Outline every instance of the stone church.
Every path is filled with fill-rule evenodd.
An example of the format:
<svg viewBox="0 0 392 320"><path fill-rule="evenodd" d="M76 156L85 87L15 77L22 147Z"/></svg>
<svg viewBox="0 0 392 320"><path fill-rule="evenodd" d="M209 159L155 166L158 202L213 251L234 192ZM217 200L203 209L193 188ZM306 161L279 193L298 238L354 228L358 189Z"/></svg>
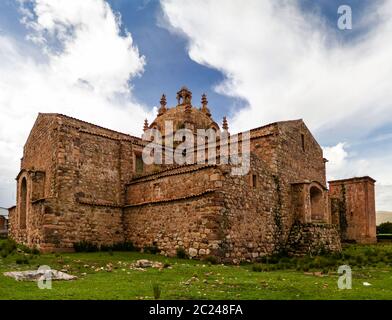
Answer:
<svg viewBox="0 0 392 320"><path fill-rule="evenodd" d="M376 241L374 179L365 177L326 182L326 161L322 149L302 120L282 121L261 126L250 130L250 171L242 176L229 174L233 164L216 164L146 165L143 160L142 152L148 141L60 114L39 114L24 147L20 171L17 177L17 205L9 209L10 236L18 242L37 247L44 252L72 251L75 243L84 241L102 245L131 242L139 249L155 246L161 254L172 256L181 248L192 258L201 259L210 255L228 262L251 261L263 256L283 251L295 255L340 250L342 241L369 243ZM207 98L203 95L200 108L193 105L191 92L184 87L177 93L178 105L170 108L166 104L166 97L162 97L157 117L150 125L145 121L144 130L152 128L159 130L165 135L163 123L168 120L174 122L174 128L213 129L218 133L229 130L225 117L221 128L214 120L209 110Z"/></svg>

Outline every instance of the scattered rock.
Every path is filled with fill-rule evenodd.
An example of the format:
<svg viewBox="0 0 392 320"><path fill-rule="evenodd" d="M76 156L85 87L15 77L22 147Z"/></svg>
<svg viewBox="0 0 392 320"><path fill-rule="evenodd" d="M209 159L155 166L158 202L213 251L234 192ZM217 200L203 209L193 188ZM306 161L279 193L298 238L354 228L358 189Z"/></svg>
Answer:
<svg viewBox="0 0 392 320"><path fill-rule="evenodd" d="M143 260L137 260L136 263L135 263L131 265L131 269L138 270L142 269L140 270L146 271L143 269L148 268L152 268L162 269L164 268L164 264L160 262L147 260L145 259L141 259Z"/></svg>
<svg viewBox="0 0 392 320"><path fill-rule="evenodd" d="M147 259L144 259L136 261L135 266L138 267L143 268L147 268L152 267L152 261L146 260Z"/></svg>
<svg viewBox="0 0 392 320"><path fill-rule="evenodd" d="M23 271L5 272L4 275L10 277L11 277L18 281L36 281L40 280L43 276L50 277L52 281L53 280L63 280L65 281L74 280L78 278L76 277L60 271L54 270L50 270L46 271L42 270L34 270L32 271Z"/></svg>
<svg viewBox="0 0 392 320"><path fill-rule="evenodd" d="M304 275L311 275L319 277L323 277L325 276L321 273L323 272L304 272Z"/></svg>
<svg viewBox="0 0 392 320"><path fill-rule="evenodd" d="M192 277L186 281L184 282L182 282L182 284L187 285L189 285L193 282L200 281L198 277L196 276L194 276Z"/></svg>

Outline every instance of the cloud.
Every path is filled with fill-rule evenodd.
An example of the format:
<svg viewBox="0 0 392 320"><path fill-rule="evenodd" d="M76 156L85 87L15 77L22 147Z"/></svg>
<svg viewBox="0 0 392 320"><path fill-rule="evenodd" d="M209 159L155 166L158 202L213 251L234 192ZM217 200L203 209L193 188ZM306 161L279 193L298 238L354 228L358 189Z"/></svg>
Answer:
<svg viewBox="0 0 392 320"><path fill-rule="evenodd" d="M355 152L354 154L349 152L347 143L339 143L332 147L323 147L324 156L328 161L327 166L328 176L329 180L334 180L362 176L371 175L371 161L368 159L366 159L355 157Z"/></svg>
<svg viewBox="0 0 392 320"><path fill-rule="evenodd" d="M376 192L378 200L377 203L377 211L392 211L391 209L392 197L392 185L377 185L376 188Z"/></svg>
<svg viewBox="0 0 392 320"><path fill-rule="evenodd" d="M336 30L329 29L319 16L301 11L297 1L250 0L244 5L235 0L221 0L184 1L162 0L162 6L171 30L175 29L189 39L189 55L194 61L221 71L226 75L226 80L215 89L220 93L246 99L249 103L249 107L233 114L231 127L241 130L257 126L262 122L266 123L283 119L304 118L313 129L329 128L340 123L350 117L355 119L349 129L356 133L364 134L379 125L386 122L385 113L392 115L392 92L388 86L392 73L392 45L389 40L392 35L392 21L380 13L392 8L391 1L385 2L384 6L368 14L379 17L378 22L359 42L343 43L335 36ZM370 16L359 24L368 24L375 21ZM363 129L363 122L366 118L368 126Z"/></svg>
<svg viewBox="0 0 392 320"><path fill-rule="evenodd" d="M344 169L347 164L347 158L348 154L346 150L345 149L345 143L339 143L335 146L331 147L325 147L323 148L324 156L329 162L327 164L328 171L331 179L338 179L339 176L340 178L340 173L342 169Z"/></svg>
<svg viewBox="0 0 392 320"><path fill-rule="evenodd" d="M355 152L349 152L349 146L345 143L339 143L332 147L323 147L324 155L329 161L327 164L328 179L331 180L355 177L365 176L369 175L377 179L376 190L376 207L378 211L392 211L392 173L390 163L392 163L392 156L388 155L381 157L374 155L365 158L356 156Z"/></svg>
<svg viewBox="0 0 392 320"><path fill-rule="evenodd" d="M120 16L116 15L104 0L45 0L25 1L21 2L22 23L26 25L29 41L19 42L10 34L0 34L0 106L1 110L0 143L0 205L11 205L14 200L14 178L18 171L23 145L33 124L38 112L56 112L65 114L121 131L140 135L144 117L149 112L133 98L131 80L143 73L145 60L133 42L131 34L123 30Z"/></svg>
<svg viewBox="0 0 392 320"><path fill-rule="evenodd" d="M375 179L389 181L380 167L387 169L387 160L392 158L391 150L380 150L376 158L357 157L349 145L366 137L378 128L392 124L392 91L390 87L392 76L392 0L375 1L361 18L354 9L354 27L362 32L350 41L339 35L339 30L328 25L317 12L304 12L299 5L299 1L249 0L245 4L235 0L182 0L160 0L167 29L187 38L189 55L195 62L220 71L225 75L225 80L214 89L218 92L230 96L246 99L249 106L240 110L232 110L230 122L233 131L240 131L275 121L302 118L319 138L336 147L325 149L332 159L329 165L331 176L339 177L357 173L376 174ZM345 140L347 145L337 144ZM377 162L379 169L373 167Z"/></svg>
<svg viewBox="0 0 392 320"><path fill-rule="evenodd" d="M390 190L392 190L392 172L390 164L392 161L392 156L387 154L381 158L379 154L369 155L368 157L358 156L355 152L350 150L350 146L346 143L339 143L332 147L323 147L324 157L330 161L327 164L328 177L330 180L355 177L368 175L376 178L380 186L390 186ZM388 188L384 188L386 191Z"/></svg>

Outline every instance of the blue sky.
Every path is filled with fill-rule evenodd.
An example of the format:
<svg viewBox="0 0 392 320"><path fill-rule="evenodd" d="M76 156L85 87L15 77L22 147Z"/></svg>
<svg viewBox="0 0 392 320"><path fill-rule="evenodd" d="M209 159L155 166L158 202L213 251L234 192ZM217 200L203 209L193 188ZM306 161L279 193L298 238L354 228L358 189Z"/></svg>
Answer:
<svg viewBox="0 0 392 320"><path fill-rule="evenodd" d="M159 0L110 0L109 2L114 10L120 12L123 20L124 26L130 31L141 52L147 59L147 65L142 76L134 81L135 95L146 104L152 106L157 104L161 93L165 92L168 96L170 102L174 105L175 101L175 94L180 86L184 84L191 88L196 99L204 92L208 95L213 114L219 120L225 115L230 113L233 107L238 108L247 106L247 100L236 99L218 94L212 88L224 79L224 75L218 71L196 63L190 59L187 50L187 39L179 35L174 35L166 29L159 26L159 22L162 12ZM301 0L300 2L303 10L309 12L315 11L320 12L328 24L335 27L337 18L337 7L343 3L351 6L357 17L362 16L371 5L370 1L356 0L340 1L342 0L322 0L318 1L308 0ZM355 21L353 30L342 31L336 28L336 31L342 39L352 41L361 34L356 33Z"/></svg>
<svg viewBox="0 0 392 320"><path fill-rule="evenodd" d="M224 79L224 75L217 71L198 64L190 59L186 51L187 41L184 37L172 34L166 29L159 26L159 17L162 13L159 1L153 0L149 1L143 0L128 1L122 0L109 1L113 9L121 13L124 25L130 31L142 54L146 56L147 64L143 76L133 81L135 96L147 105L154 106L158 104L162 93L166 93L169 105L175 105L176 93L181 86L186 85L192 90L194 97L198 105L201 95L205 92L208 96L213 114L217 119L221 119L224 115L230 111L230 106L237 105L245 105L247 101L240 101L215 93L213 87Z"/></svg>
<svg viewBox="0 0 392 320"><path fill-rule="evenodd" d="M0 155L0 206L9 206L14 200L14 181L23 144L38 112L61 112L115 129L139 135L145 116L151 120L155 115L152 108L158 104L162 92L167 94L169 105L174 105L176 92L184 84L192 90L194 104L199 105L201 93L207 93L210 107L216 122L221 123L222 116L229 115L229 126L235 130L244 130L274 121L303 118L324 148L329 162L329 178L342 178L369 174L379 181L379 208L392 211L392 171L389 167L392 156L392 101L387 85L392 79L392 59L387 58L392 52L390 42L391 0L303 0L283 2L269 0L257 1L215 0L185 1L167 0L108 0L110 7L109 14L102 7L104 0L60 1L58 7L45 7L47 0L27 0L22 11L19 1L14 0L0 1L0 88L7 88L0 100L4 124L0 136L0 144L11 156ZM353 30L339 30L337 26L337 9L342 4L349 5L353 12ZM84 42L91 48L91 59L78 61ZM119 35L112 28L116 23L110 14L121 14L121 25ZM299 5L290 11L284 9L295 3ZM71 32L79 29L80 40ZM127 88L132 88L131 94L124 94Z"/></svg>
<svg viewBox="0 0 392 320"><path fill-rule="evenodd" d="M219 120L225 115L229 115L239 109L247 106L246 99L229 97L215 92L214 87L224 79L225 75L215 69L201 65L191 60L186 49L188 44L186 38L178 34L173 34L159 24L162 14L160 0L107 0L113 9L121 15L123 27L130 32L142 55L146 57L147 64L142 76L135 79L132 83L135 97L142 103L152 107L157 105L162 93L167 93L169 104L174 105L176 92L183 85L187 85L193 92L198 104L198 98L202 93L206 93L211 104L213 116ZM335 26L337 18L337 7L343 3L351 6L357 18L363 15L372 5L371 1L357 0L348 0L343 2L339 0L301 0L299 2L303 11L320 13L322 18L331 26ZM21 15L19 11L19 4L14 0L0 1L0 29L18 39L23 39L27 33L25 26L20 23ZM341 30L334 28L340 38L352 41L362 34L356 31L354 18L353 22L354 26L353 30ZM334 143L334 141L325 141L329 143Z"/></svg>

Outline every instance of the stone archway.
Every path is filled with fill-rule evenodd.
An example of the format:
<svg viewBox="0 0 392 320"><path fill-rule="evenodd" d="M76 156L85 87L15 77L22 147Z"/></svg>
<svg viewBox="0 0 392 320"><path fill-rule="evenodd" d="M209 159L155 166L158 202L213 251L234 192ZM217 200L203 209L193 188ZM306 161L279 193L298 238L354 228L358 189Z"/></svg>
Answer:
<svg viewBox="0 0 392 320"><path fill-rule="evenodd" d="M23 178L21 183L20 192L20 201L19 220L19 225L20 229L26 229L27 221L27 183L26 178Z"/></svg>
<svg viewBox="0 0 392 320"><path fill-rule="evenodd" d="M314 221L323 221L325 217L324 216L324 208L323 195L323 191L319 188L313 185L310 189L311 212L311 220Z"/></svg>

